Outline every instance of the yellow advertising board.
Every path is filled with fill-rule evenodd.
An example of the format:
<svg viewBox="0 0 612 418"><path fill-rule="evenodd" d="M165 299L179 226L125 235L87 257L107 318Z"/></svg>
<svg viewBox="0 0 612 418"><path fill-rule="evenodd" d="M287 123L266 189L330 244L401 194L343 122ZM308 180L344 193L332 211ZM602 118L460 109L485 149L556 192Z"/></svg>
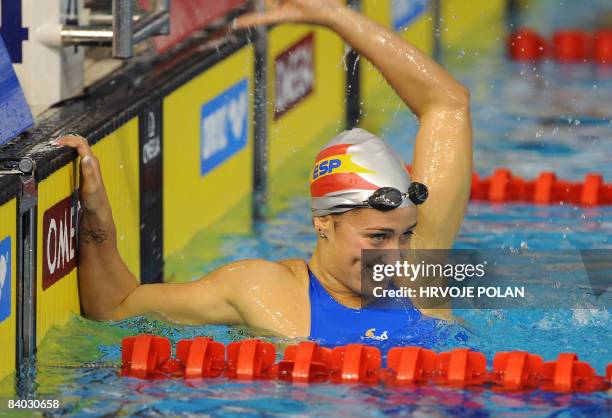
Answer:
<svg viewBox="0 0 612 418"><path fill-rule="evenodd" d="M17 208L16 199L11 199L0 207L0 347L0 380L15 371L16 351L16 296L17 288L16 284L17 264L16 250L17 244Z"/></svg>
<svg viewBox="0 0 612 418"><path fill-rule="evenodd" d="M164 258L183 249L196 233L217 221L244 198L250 196L252 189L253 155L253 118L252 111L254 55L253 46L246 46L206 70L165 97L163 103L163 180Z"/></svg>
<svg viewBox="0 0 612 418"><path fill-rule="evenodd" d="M441 32L442 36L441 43L443 49L450 50L460 48L466 51L472 51L477 50L481 52L503 47L505 40L505 22L504 17L507 0L475 0L471 1L453 0L445 0L440 2L441 6Z"/></svg>

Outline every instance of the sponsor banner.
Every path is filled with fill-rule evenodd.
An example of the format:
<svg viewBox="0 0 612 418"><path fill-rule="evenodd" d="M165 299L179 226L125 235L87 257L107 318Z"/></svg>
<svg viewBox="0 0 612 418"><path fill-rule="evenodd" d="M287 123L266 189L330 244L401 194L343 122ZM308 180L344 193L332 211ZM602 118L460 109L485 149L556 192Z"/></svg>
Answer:
<svg viewBox="0 0 612 418"><path fill-rule="evenodd" d="M0 323L10 316L11 310L11 238L10 236L0 240Z"/></svg>
<svg viewBox="0 0 612 418"><path fill-rule="evenodd" d="M612 250L458 250L363 250L362 255L361 286L363 306L373 304L392 308L405 309L407 298L420 308L497 309L554 309L558 308L575 309L609 309L612 304Z"/></svg>
<svg viewBox="0 0 612 418"><path fill-rule="evenodd" d="M208 102L201 106L200 141L200 146L201 165L200 174L204 176L246 146L248 134L249 100L249 84L247 79L245 78Z"/></svg>
<svg viewBox="0 0 612 418"><path fill-rule="evenodd" d="M407 26L422 14L426 10L427 4L427 0L392 0L391 5L392 23L393 29L397 31Z"/></svg>
<svg viewBox="0 0 612 418"><path fill-rule="evenodd" d="M274 60L275 91L274 110L274 118L277 119L290 110L307 97L313 92L315 83L314 42L314 33L311 32L281 53Z"/></svg>
<svg viewBox="0 0 612 418"><path fill-rule="evenodd" d="M163 192L162 173L162 146L161 142L162 128L162 111L161 102L154 102L139 116L140 154L140 188L141 192L140 207L140 261L141 283L161 282L163 278Z"/></svg>
<svg viewBox="0 0 612 418"><path fill-rule="evenodd" d="M16 243L17 223L17 199L13 198L0 205L0 382L8 375L14 373L16 366L16 342L18 324L17 319L19 307L16 296L18 290L17 271Z"/></svg>
<svg viewBox="0 0 612 418"><path fill-rule="evenodd" d="M345 52L345 46L341 39L331 31L311 25L277 25L268 31L268 56L269 69L268 73L269 99L268 157L269 174L274 177L277 171L281 170L283 179L299 179L301 167L312 165L311 155L316 155L319 147L345 127L340 122L346 119L346 104L345 91L346 75L345 66L341 65ZM282 82L276 74L279 70L274 61L303 40L312 54L312 72L296 76L293 69ZM281 187L271 187L268 201L273 212L282 206L281 202L285 200L281 195L290 191L292 180ZM291 79L300 80L301 92L298 96L293 96L294 92L284 90L281 86L288 86ZM283 113L283 107L295 101L292 109ZM310 84L313 90L308 94ZM307 44L312 41L312 45Z"/></svg>
<svg viewBox="0 0 612 418"><path fill-rule="evenodd" d="M73 270L77 264L76 243L77 227L76 222L78 210L78 206L74 205L75 200L73 195L70 195L53 206L46 211L43 216L43 258L42 262L43 266L43 274L42 287L44 291L61 279Z"/></svg>
<svg viewBox="0 0 612 418"><path fill-rule="evenodd" d="M142 163L145 167L149 167L157 163L161 160L161 132L160 127L161 123L159 113L152 110L148 110L141 116L140 129L141 153L141 159Z"/></svg>
<svg viewBox="0 0 612 418"><path fill-rule="evenodd" d="M33 118L17 78L15 74L9 54L5 48L2 38L0 36L0 141L0 145L15 137L29 128L33 125Z"/></svg>

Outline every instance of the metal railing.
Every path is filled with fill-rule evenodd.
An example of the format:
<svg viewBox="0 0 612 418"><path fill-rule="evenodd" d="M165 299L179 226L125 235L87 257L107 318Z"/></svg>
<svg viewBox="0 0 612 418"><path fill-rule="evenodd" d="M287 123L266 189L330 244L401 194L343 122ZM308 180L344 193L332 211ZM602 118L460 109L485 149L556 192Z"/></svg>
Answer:
<svg viewBox="0 0 612 418"><path fill-rule="evenodd" d="M134 45L152 36L169 34L170 17L169 19L170 0L162 0L158 2L155 10L142 14L134 14L132 0L112 0L112 14L94 14L89 18L91 26L85 26L65 25L60 28L59 35L55 33L45 39L45 43L54 46L84 45L89 46L112 46L112 57L124 59L132 58Z"/></svg>

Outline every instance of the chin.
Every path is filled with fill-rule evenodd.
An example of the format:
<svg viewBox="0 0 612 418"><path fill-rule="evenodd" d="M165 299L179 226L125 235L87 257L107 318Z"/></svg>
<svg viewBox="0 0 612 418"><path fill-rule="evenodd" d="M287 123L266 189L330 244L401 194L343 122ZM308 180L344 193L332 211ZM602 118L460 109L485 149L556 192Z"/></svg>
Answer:
<svg viewBox="0 0 612 418"><path fill-rule="evenodd" d="M352 279L349 287L353 293L358 294L356 295L364 296L368 294L368 293L367 289L363 289L363 288L360 275L356 278Z"/></svg>

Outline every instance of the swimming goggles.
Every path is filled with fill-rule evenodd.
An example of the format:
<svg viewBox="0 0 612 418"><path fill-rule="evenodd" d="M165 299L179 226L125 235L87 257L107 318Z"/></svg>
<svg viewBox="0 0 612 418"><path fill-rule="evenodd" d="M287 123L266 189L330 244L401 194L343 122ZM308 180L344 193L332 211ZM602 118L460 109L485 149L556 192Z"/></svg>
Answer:
<svg viewBox="0 0 612 418"><path fill-rule="evenodd" d="M409 198L416 206L424 203L428 196L428 189L424 184L417 182L412 182L409 187L407 192L403 193L399 190L393 187L383 187L378 189L366 200L365 200L360 204L345 204L334 206L337 208L372 208L383 211L388 211L399 207L406 198Z"/></svg>

